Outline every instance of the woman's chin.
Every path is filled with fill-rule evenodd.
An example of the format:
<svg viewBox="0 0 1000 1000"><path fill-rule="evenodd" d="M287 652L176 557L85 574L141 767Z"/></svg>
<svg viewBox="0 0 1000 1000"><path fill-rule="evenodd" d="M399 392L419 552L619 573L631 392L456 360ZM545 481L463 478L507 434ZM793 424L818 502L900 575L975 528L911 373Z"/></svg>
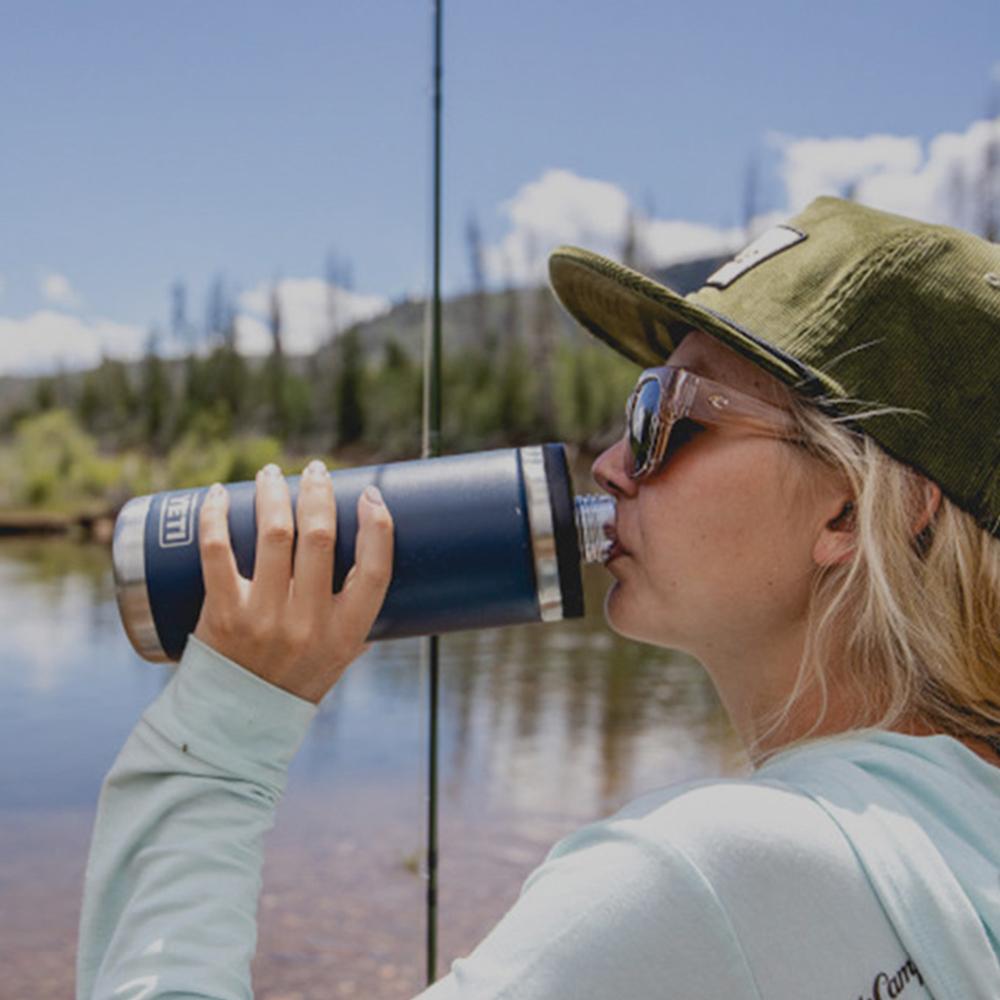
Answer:
<svg viewBox="0 0 1000 1000"><path fill-rule="evenodd" d="M640 621L632 620L633 616L629 612L627 595L624 591L624 585L616 580L611 585L605 594L603 610L605 619L611 630L622 637L639 641L649 641L642 628Z"/></svg>
<svg viewBox="0 0 1000 1000"><path fill-rule="evenodd" d="M654 646L668 648L679 648L672 640L671 636L663 634L663 611L638 608L630 598L628 585L616 580L610 586L605 595L603 609L605 620L611 630L621 637ZM650 621L656 621L660 628L655 634L650 628Z"/></svg>

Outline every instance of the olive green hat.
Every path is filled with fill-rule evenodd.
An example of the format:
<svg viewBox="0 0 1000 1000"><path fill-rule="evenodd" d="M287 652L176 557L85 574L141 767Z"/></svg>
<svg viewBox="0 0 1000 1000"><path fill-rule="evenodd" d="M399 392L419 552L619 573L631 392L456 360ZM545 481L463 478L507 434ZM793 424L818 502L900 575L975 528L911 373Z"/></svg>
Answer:
<svg viewBox="0 0 1000 1000"><path fill-rule="evenodd" d="M860 416L857 425L893 456L937 482L945 493L995 535L1000 531L1000 246L957 229L925 223L824 196L787 223L770 229L708 278L703 287L687 297L600 255L572 247L557 248L549 258L551 285L562 304L586 329L644 368L660 364L688 332L701 329L838 416ZM884 407L891 413L864 415Z"/></svg>

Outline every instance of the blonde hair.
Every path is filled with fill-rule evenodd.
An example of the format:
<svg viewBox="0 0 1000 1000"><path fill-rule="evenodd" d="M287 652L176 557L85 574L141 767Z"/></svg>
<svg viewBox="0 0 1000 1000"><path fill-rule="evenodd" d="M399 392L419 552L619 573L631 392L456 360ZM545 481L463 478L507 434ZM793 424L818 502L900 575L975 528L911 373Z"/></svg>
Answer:
<svg viewBox="0 0 1000 1000"><path fill-rule="evenodd" d="M794 688L757 738L757 748L780 732L807 693L819 702L811 727L795 743L811 739L825 723L831 685L847 693L847 704L858 706L848 728L907 729L986 739L996 746L1000 727L1000 540L981 527L974 518L944 497L932 519L918 535L914 531L928 502L928 480L891 457L869 437L851 429L790 392L791 405L807 451L843 475L854 497L853 526L856 543L847 563L818 569L812 585L806 646ZM863 414L852 419L863 426Z"/></svg>

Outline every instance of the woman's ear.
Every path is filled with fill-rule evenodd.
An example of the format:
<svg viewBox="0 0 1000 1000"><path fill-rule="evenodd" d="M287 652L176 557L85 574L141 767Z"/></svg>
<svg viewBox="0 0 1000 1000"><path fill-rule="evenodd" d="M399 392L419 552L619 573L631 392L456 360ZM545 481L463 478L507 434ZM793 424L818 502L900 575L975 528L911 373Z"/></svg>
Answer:
<svg viewBox="0 0 1000 1000"><path fill-rule="evenodd" d="M922 484L923 488L923 504L912 526L913 536L918 536L930 523L940 506L942 495L940 487L932 481L924 479Z"/></svg>
<svg viewBox="0 0 1000 1000"><path fill-rule="evenodd" d="M813 549L813 560L819 566L833 566L845 564L852 557L855 548L856 528L855 503L847 496L842 501L837 513L824 525ZM916 539L930 523L940 506L942 495L939 485L929 480L922 480L922 502L911 526L912 535Z"/></svg>
<svg viewBox="0 0 1000 1000"><path fill-rule="evenodd" d="M843 564L852 557L855 547L855 534L856 522L854 501L849 498L845 498L836 514L825 523L814 545L813 560L818 566L829 567Z"/></svg>

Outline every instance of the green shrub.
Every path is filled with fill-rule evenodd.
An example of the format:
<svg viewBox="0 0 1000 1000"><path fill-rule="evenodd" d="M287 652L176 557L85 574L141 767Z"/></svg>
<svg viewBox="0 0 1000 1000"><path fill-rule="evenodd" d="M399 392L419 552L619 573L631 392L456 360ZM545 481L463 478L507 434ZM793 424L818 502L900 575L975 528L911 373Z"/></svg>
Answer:
<svg viewBox="0 0 1000 1000"><path fill-rule="evenodd" d="M167 459L167 485L170 489L208 485L213 482L232 482L252 479L259 468L270 462L281 462L282 457L280 444L275 437L251 436L236 439L210 438L197 431L189 431L170 452Z"/></svg>
<svg viewBox="0 0 1000 1000"><path fill-rule="evenodd" d="M95 440L81 428L70 412L59 409L23 419L15 427L13 444L7 451L4 462L8 501L13 504L59 510L91 505L105 500L117 488L121 474L121 461L99 455Z"/></svg>
<svg viewBox="0 0 1000 1000"><path fill-rule="evenodd" d="M274 436L255 436L236 439L231 445L232 451L228 473L225 481L241 481L253 479L259 469L271 462L282 464L282 453L280 443Z"/></svg>

